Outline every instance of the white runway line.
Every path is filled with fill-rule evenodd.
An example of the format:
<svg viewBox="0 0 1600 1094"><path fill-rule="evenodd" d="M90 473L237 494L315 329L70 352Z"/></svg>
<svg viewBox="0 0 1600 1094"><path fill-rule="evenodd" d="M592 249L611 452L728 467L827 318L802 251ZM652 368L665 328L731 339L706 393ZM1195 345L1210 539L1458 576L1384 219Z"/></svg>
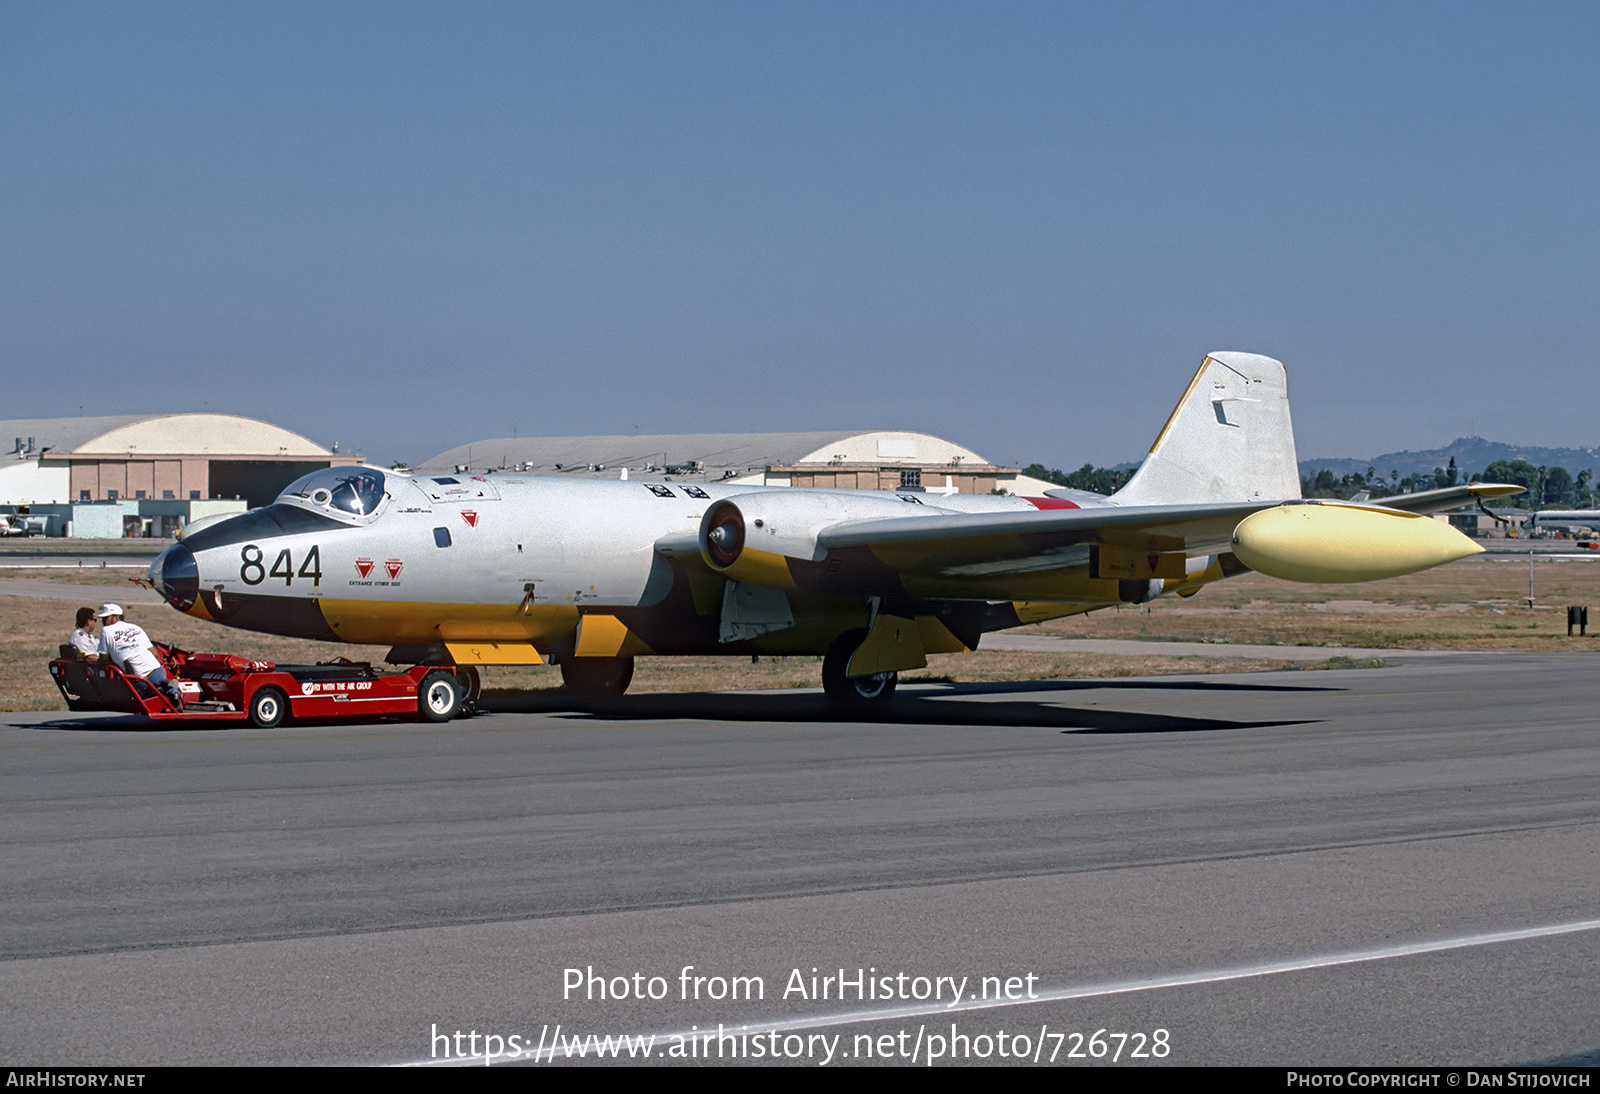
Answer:
<svg viewBox="0 0 1600 1094"><path fill-rule="evenodd" d="M774 1031L782 1033L836 1026L961 1014L1006 1007L1094 998L1130 993L1209 984L1443 952L1517 941L1539 939L1600 929L1600 918L1569 923L1466 935L1442 939L1179 974L1049 989L1028 1000L976 1000L955 1005L929 1004L851 1011L819 1016L724 1022L722 1028L730 1032L746 1030L750 1033ZM483 1056L420 1060L396 1065L406 1067L484 1065ZM708 1028L653 1034L658 1044L707 1036ZM554 1049L545 1048L544 1059L548 1062ZM531 1059L531 1052L520 1059Z"/></svg>

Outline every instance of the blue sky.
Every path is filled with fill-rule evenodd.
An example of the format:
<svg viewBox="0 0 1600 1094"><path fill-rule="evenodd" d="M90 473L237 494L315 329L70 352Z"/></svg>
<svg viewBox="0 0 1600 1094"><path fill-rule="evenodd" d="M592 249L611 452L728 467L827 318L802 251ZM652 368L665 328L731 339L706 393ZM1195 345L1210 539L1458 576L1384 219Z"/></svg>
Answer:
<svg viewBox="0 0 1600 1094"><path fill-rule="evenodd" d="M1471 435L1548 446L1598 443L1600 7L1590 4L827 4L0 3L0 418L206 409L259 416L385 463L492 436L889 427L945 434L997 461L1071 466L1138 459L1207 349L1239 349L1279 356L1289 367L1301 456L1364 456Z"/></svg>

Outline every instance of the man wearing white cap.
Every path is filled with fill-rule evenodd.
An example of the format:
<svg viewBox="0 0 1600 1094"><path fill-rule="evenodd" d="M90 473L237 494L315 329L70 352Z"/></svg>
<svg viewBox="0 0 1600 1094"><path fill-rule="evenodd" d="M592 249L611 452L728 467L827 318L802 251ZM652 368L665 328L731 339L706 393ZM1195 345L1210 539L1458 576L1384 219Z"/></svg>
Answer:
<svg viewBox="0 0 1600 1094"><path fill-rule="evenodd" d="M103 604L96 616L102 623L100 650L102 656L109 656L119 669L127 673L144 677L167 694L176 708L181 710L183 705L181 692L175 681L170 679L164 667L156 656L151 642L143 629L122 619L123 609L114 603Z"/></svg>

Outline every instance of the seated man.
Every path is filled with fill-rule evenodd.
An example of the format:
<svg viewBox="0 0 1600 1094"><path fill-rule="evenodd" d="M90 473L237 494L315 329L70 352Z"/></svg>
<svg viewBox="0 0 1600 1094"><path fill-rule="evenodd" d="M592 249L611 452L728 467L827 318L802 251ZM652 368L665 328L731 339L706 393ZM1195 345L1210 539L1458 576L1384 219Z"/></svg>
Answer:
<svg viewBox="0 0 1600 1094"><path fill-rule="evenodd" d="M108 656L117 667L127 673L144 677L167 694L175 708L181 711L183 707L182 693L175 680L170 678L165 668L156 656L151 642L141 627L123 621L121 606L107 602L96 615L102 624L99 652L103 657Z"/></svg>
<svg viewBox="0 0 1600 1094"><path fill-rule="evenodd" d="M92 662L99 660L99 642L93 632L95 610L91 607L81 607L76 614L76 627L70 634L68 643L76 652L80 659Z"/></svg>

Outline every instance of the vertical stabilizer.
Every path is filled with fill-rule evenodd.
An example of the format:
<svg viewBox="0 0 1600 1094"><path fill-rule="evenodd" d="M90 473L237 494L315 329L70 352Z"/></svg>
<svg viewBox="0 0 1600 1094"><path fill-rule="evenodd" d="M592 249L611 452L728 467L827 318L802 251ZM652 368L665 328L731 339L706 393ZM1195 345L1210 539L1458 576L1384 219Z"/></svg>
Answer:
<svg viewBox="0 0 1600 1094"><path fill-rule="evenodd" d="M1284 366L1277 360L1249 353L1217 352L1208 355L1134 476L1113 498L1121 505L1147 505L1299 499L1300 480L1290 417Z"/></svg>

